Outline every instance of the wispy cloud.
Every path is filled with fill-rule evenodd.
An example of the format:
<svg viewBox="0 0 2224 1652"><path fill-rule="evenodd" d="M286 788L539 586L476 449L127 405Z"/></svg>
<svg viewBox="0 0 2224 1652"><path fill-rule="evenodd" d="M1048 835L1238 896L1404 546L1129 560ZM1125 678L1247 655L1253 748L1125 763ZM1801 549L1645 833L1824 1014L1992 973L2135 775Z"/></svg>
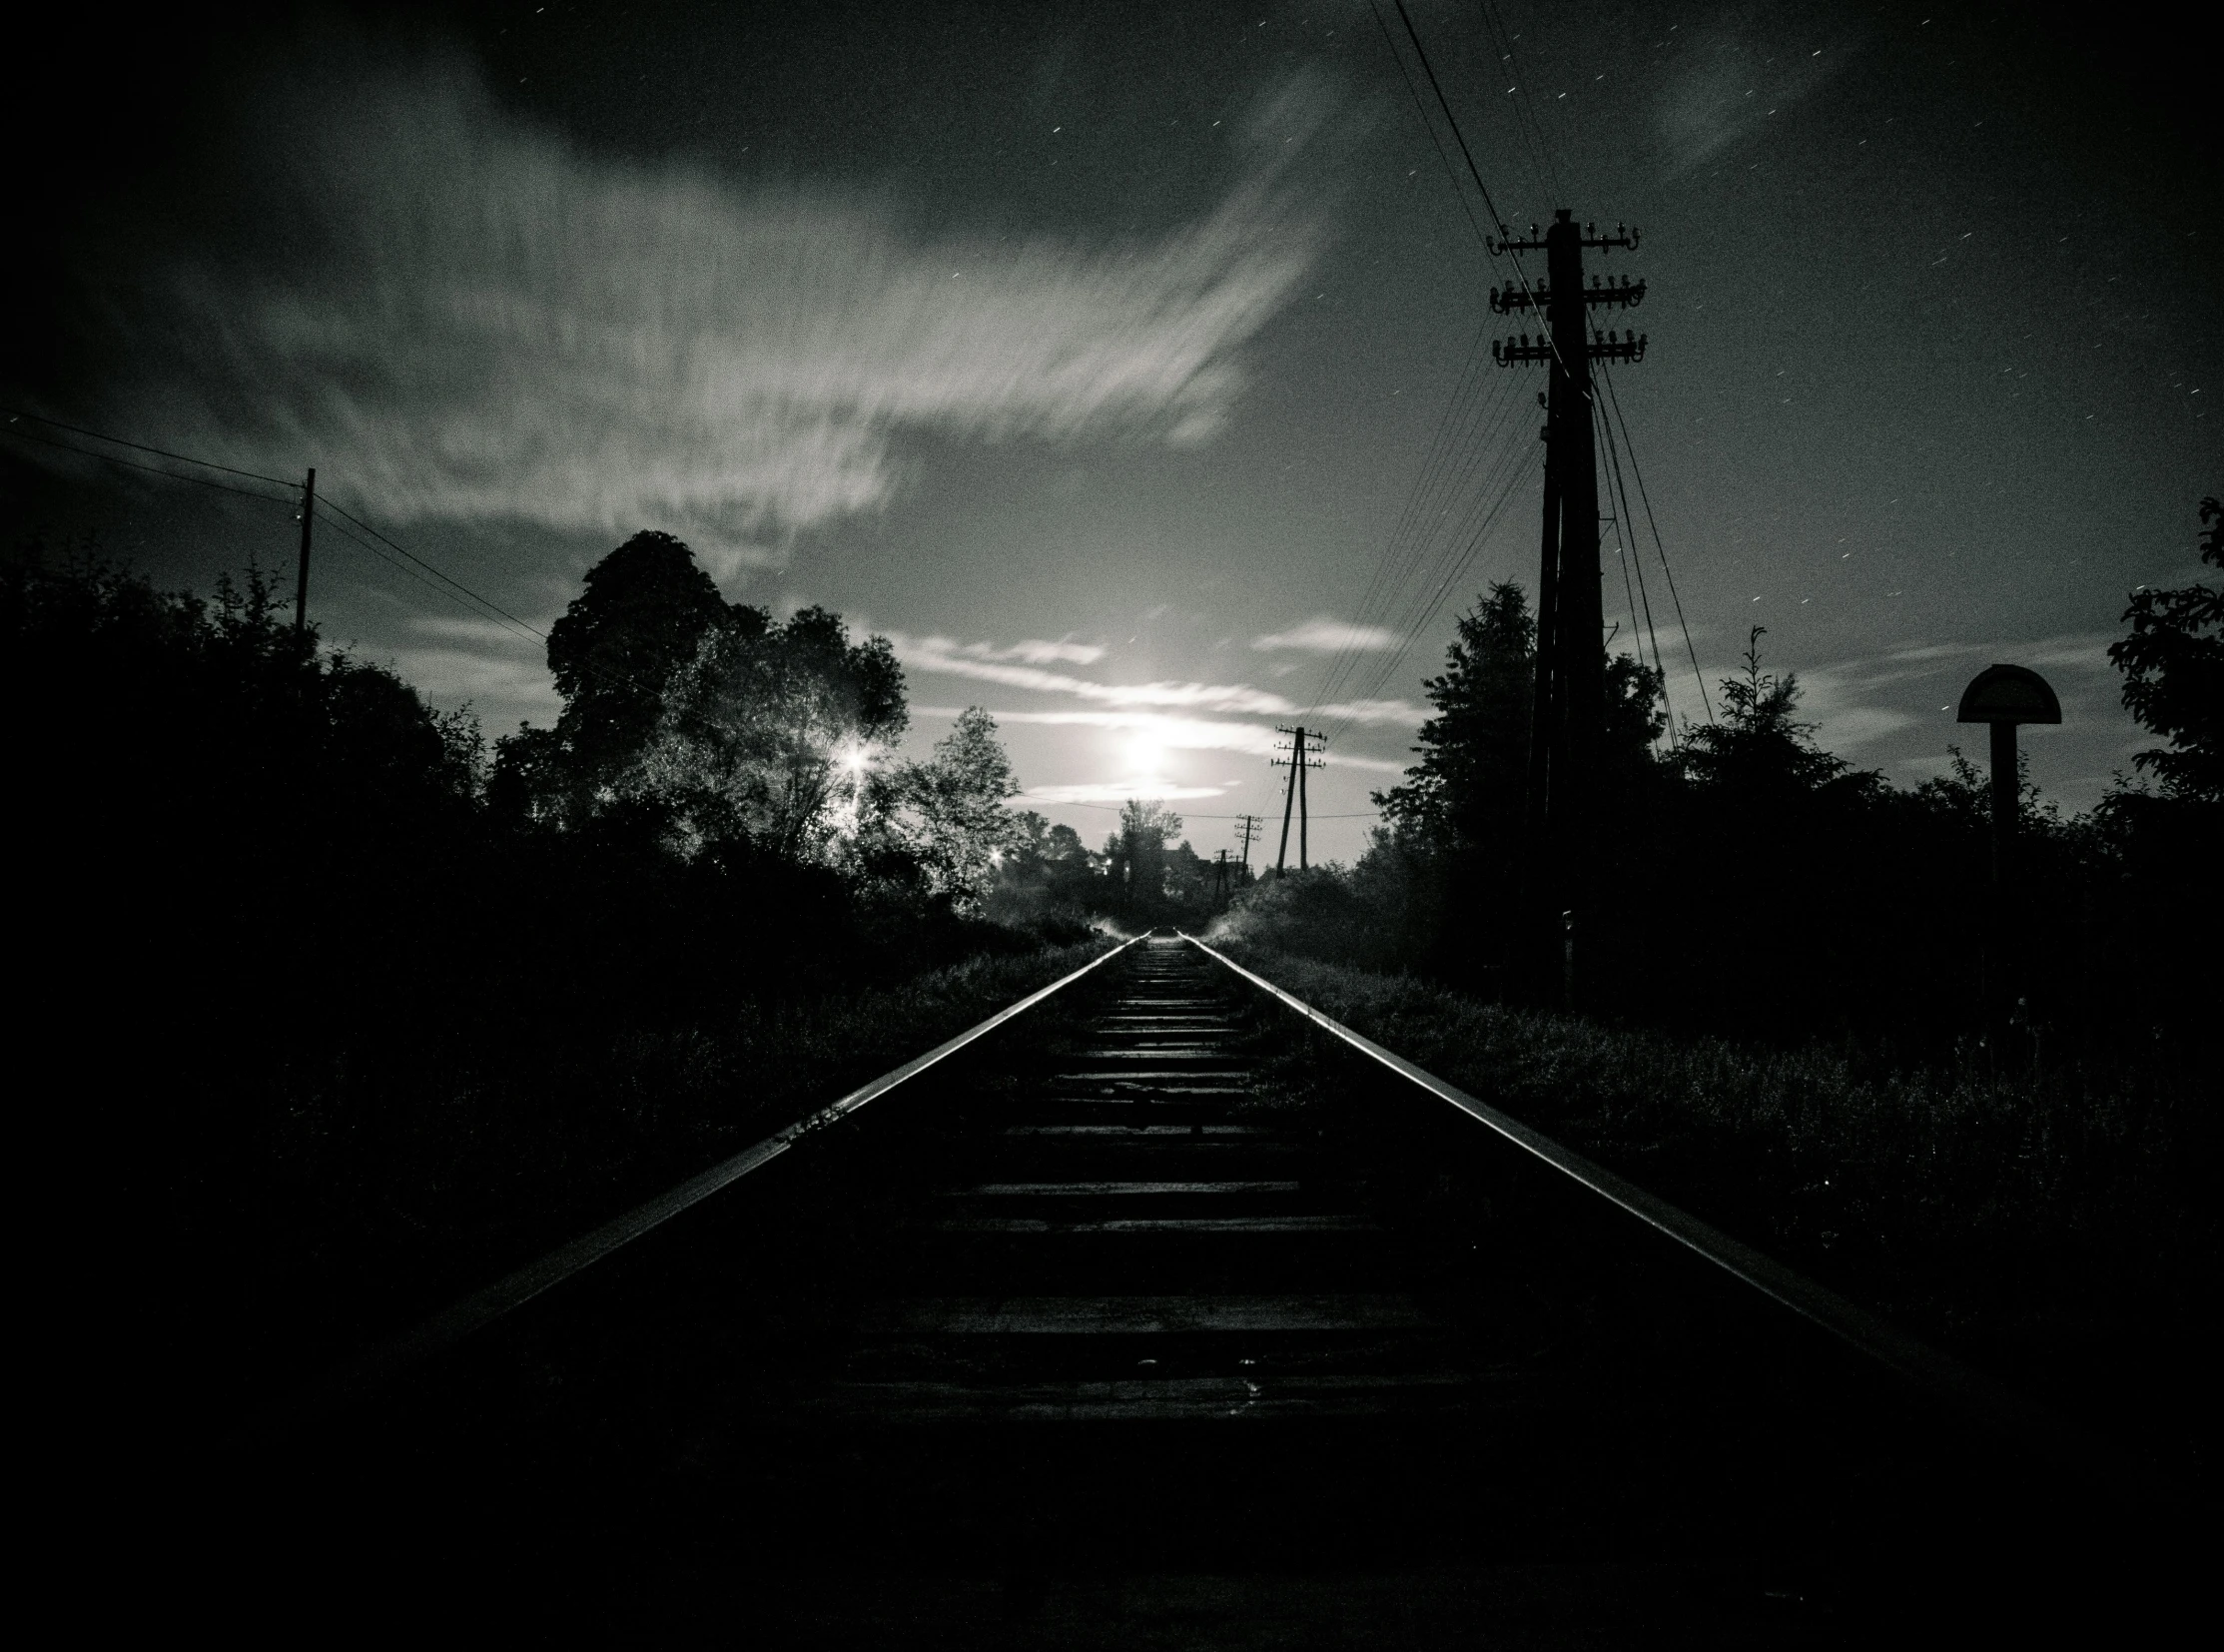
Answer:
<svg viewBox="0 0 2224 1652"><path fill-rule="evenodd" d="M114 328L131 373L110 391L136 430L250 467L290 473L303 453L334 455L330 485L395 521L502 518L606 535L657 524L689 535L716 573L780 559L796 533L888 502L903 473L893 445L907 430L986 438L1126 434L1178 445L1207 441L1226 421L1244 383L1240 350L1292 295L1320 245L1320 229L1277 183L1315 85L1286 88L1255 135L1252 176L1196 222L1155 239L956 236L925 231L892 206L820 191L748 192L704 168L611 161L498 107L469 66L447 60L344 77L315 71L273 88L242 125L253 136L236 215L284 233L172 249Z"/></svg>
<svg viewBox="0 0 2224 1652"><path fill-rule="evenodd" d="M401 676L439 705L470 701L484 713L551 718L561 706L548 672L540 664L489 652L439 647L398 650L393 661Z"/></svg>
<svg viewBox="0 0 2224 1652"><path fill-rule="evenodd" d="M898 657L909 670L959 676L1042 693L1064 695L1121 708L1162 708L1226 714L1284 717L1299 715L1305 708L1284 696L1245 685L1158 680L1144 683L1110 683L1000 660L977 644L962 645L942 636L915 638L899 632L890 635ZM1403 700L1369 699L1313 708L1324 722L1418 726L1427 712Z"/></svg>
<svg viewBox="0 0 2224 1652"><path fill-rule="evenodd" d="M1401 639L1387 629L1343 621L1322 614L1286 631L1257 636L1250 645L1255 651L1298 650L1322 653L1333 653L1345 651L1387 651L1399 647Z"/></svg>
<svg viewBox="0 0 2224 1652"><path fill-rule="evenodd" d="M1271 725L1191 717L1149 711L1048 710L994 710L992 714L1000 724L1091 727L1132 733L1167 749L1222 750L1263 757L1278 751L1282 738ZM1377 758L1331 753L1329 760L1338 766L1369 772L1403 773L1404 764ZM920 706L912 708L916 717L956 717L960 707Z"/></svg>
<svg viewBox="0 0 2224 1652"><path fill-rule="evenodd" d="M1053 803L1115 803L1137 798L1171 801L1217 798L1224 795L1224 787L1189 787L1148 782L1141 787L1131 783L1101 783L1091 782L1047 786L1030 789L1022 799Z"/></svg>
<svg viewBox="0 0 2224 1652"><path fill-rule="evenodd" d="M537 655L546 647L541 639L497 621L470 617L435 614L418 614L409 617L409 629L418 634L516 652L521 651Z"/></svg>
<svg viewBox="0 0 2224 1652"><path fill-rule="evenodd" d="M1791 34L1773 38L1769 30L1775 16L1765 10L1730 13L1712 24L1688 29L1655 111L1656 123L1672 176L1703 164L1732 146L1786 119L1793 105L1820 89L1853 61L1860 46L1859 30L1848 20L1836 20L1818 43L1818 18L1802 13Z"/></svg>
<svg viewBox="0 0 2224 1652"><path fill-rule="evenodd" d="M978 641L961 645L945 644L952 652L973 658L995 662L1016 660L1035 665L1062 663L1093 664L1107 653L1106 647L1063 639L1057 641L1025 640L1002 647ZM929 639L940 644L945 639Z"/></svg>

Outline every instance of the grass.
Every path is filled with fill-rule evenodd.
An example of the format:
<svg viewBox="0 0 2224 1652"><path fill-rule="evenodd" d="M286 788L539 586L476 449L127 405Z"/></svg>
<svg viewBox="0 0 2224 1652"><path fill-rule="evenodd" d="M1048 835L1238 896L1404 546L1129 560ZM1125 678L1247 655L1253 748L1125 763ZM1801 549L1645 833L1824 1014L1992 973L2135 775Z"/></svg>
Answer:
<svg viewBox="0 0 2224 1652"><path fill-rule="evenodd" d="M429 1051L409 1067L369 1076L282 1074L288 1100L255 1161L234 1168L233 1186L197 1237L232 1265L194 1270L186 1315L223 1348L219 1358L291 1381L364 1341L391 1332L808 1114L1099 956L1110 943L1094 940L1077 946L971 959L888 987L805 1000L739 1003L728 1013L661 1025L549 1034Z"/></svg>
<svg viewBox="0 0 2224 1652"><path fill-rule="evenodd" d="M2197 1341L2220 1249L2209 1186L2217 1156L2213 1096L2194 1062L2159 1051L2140 1067L2059 1070L1998 1079L1967 1063L1940 1069L1896 1070L1856 1046L1780 1049L1639 1030L1480 1003L1410 977L1372 974L1235 942L1224 950L1295 995L1428 1070L1888 1317L2111 1431L2142 1434L2159 1455L2210 1454L2206 1400L2193 1388Z"/></svg>

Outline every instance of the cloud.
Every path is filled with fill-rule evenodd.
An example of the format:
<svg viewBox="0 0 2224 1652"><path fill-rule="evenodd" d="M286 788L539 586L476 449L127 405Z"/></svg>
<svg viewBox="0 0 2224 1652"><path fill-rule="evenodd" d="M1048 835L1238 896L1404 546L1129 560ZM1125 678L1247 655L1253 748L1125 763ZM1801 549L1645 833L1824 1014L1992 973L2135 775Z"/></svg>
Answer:
<svg viewBox="0 0 2224 1652"><path fill-rule="evenodd" d="M1063 639L1056 641L1026 640L1000 648L985 642L972 642L956 648L957 652L974 658L992 661L1018 660L1037 665L1068 662L1082 664L1090 664L1103 657L1108 649L1099 645L1078 643Z"/></svg>
<svg viewBox="0 0 2224 1652"><path fill-rule="evenodd" d="M1250 645L1255 651L1298 650L1322 653L1395 650L1402 640L1384 628L1341 621L1321 614L1289 630L1255 637Z"/></svg>
<svg viewBox="0 0 2224 1652"><path fill-rule="evenodd" d="M1224 795L1224 787L1190 787L1153 783L1143 790L1132 784L1088 782L1030 788L1023 796L1023 800L1053 803L1116 803L1142 797L1157 801L1176 801L1214 798Z"/></svg>
<svg viewBox="0 0 2224 1652"><path fill-rule="evenodd" d="M538 655L546 646L542 640L497 621L472 617L417 613L408 620L409 628L418 633L455 641L472 643L514 651L522 650Z"/></svg>
<svg viewBox="0 0 2224 1652"><path fill-rule="evenodd" d="M454 648L403 649L397 651L393 662L403 678L436 703L472 702L485 709L498 709L504 716L516 714L552 717L561 706L549 674L537 660L530 663Z"/></svg>
<svg viewBox="0 0 2224 1652"><path fill-rule="evenodd" d="M504 519L606 537L651 524L683 533L717 573L781 561L798 533L888 503L904 474L895 445L907 431L983 439L1122 435L1182 446L1206 441L1227 422L1245 381L1240 350L1295 292L1320 245L1320 228L1276 182L1295 142L1320 119L1321 89L1296 83L1261 111L1253 174L1198 220L1157 238L972 237L930 231L853 193L746 191L702 167L600 158L496 105L471 67L449 60L282 78L246 109L246 167L227 209L247 225L160 253L130 308L109 311L115 357L129 365L106 399L134 430L248 467L290 474L304 453L331 455L330 486L395 522Z"/></svg>
<svg viewBox="0 0 2224 1652"><path fill-rule="evenodd" d="M1307 708L1283 696L1241 684L1213 684L1164 680L1135 684L1107 683L999 660L997 651L980 644L961 645L946 637L914 638L899 632L890 634L897 656L909 670L958 676L1046 693L1066 695L1116 707L1164 708L1277 717L1316 716L1323 722L1348 722L1416 727L1426 718L1426 711L1403 700L1371 699Z"/></svg>
<svg viewBox="0 0 2224 1652"><path fill-rule="evenodd" d="M1698 166L1787 116L1791 105L1820 89L1853 61L1861 43L1847 19L1838 20L1817 50L1817 17L1803 11L1792 36L1778 41L1763 34L1764 21L1775 21L1770 13L1757 11L1688 30L1655 111L1655 125L1665 150L1670 177Z"/></svg>
<svg viewBox="0 0 2224 1652"><path fill-rule="evenodd" d="M992 713L998 723L1079 726L1128 731L1146 736L1153 744L1170 749L1223 750L1264 757L1279 751L1283 737L1270 725L1207 719L1144 711L1061 710L997 710ZM1330 760L1334 765L1370 772L1402 774L1406 765L1389 760L1331 753ZM956 717L961 708L934 706L913 706L914 717Z"/></svg>

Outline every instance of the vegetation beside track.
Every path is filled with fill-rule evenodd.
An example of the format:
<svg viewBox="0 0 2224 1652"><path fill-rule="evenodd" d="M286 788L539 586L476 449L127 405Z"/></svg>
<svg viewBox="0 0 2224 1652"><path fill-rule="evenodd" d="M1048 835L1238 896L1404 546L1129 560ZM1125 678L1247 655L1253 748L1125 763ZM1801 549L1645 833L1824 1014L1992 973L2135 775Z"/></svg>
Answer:
<svg viewBox="0 0 2224 1652"><path fill-rule="evenodd" d="M1331 1017L1709 1222L2097 1426L2126 1429L2165 1459L2214 1453L2203 1401L2192 1391L2195 1335L2219 1254L2218 1226L2206 1189L2218 1155L2210 1081L2161 1053L2145 1065L1990 1076L1971 1063L1920 1069L1893 1068L1853 1044L1787 1049L1638 1030L1480 1002L1411 976L1376 974L1233 941L1213 944Z"/></svg>
<svg viewBox="0 0 2224 1652"><path fill-rule="evenodd" d="M1114 943L1096 936L1082 944L967 959L891 985L804 998L742 1001L727 1012L504 1051L466 1067L430 1065L401 1080L378 1108L380 1142L329 1128L313 1107L297 1114L266 1162L270 1209L283 1240L242 1250L254 1274L223 1280L222 1291L259 1320L276 1309L286 1324L279 1345L335 1351L401 1326L731 1155L1084 965Z"/></svg>

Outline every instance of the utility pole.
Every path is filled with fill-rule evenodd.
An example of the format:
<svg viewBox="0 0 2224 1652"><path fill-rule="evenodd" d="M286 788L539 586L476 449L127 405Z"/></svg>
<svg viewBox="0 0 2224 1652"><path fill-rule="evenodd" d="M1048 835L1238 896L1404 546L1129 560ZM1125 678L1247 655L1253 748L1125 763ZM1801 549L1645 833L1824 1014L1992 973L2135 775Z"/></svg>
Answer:
<svg viewBox="0 0 2224 1652"><path fill-rule="evenodd" d="M1575 943L1590 915L1586 876L1598 837L1599 777L1605 726L1605 652L1591 363L1598 361L1640 363L1646 353L1645 337L1590 330L1587 316L1593 308L1632 308L1645 297L1645 283L1584 281L1583 252L1636 249L1639 237L1622 226L1606 237L1562 209L1542 236L1532 224L1528 240L1488 240L1491 255L1542 251L1548 259L1546 280L1491 290L1494 313L1541 311L1548 330L1534 344L1526 334L1493 344L1493 357L1502 367L1544 363L1550 370L1546 396L1544 510L1536 620L1537 648L1527 807L1538 924L1561 932L1563 969L1556 997L1575 998Z"/></svg>
<svg viewBox="0 0 2224 1652"><path fill-rule="evenodd" d="M1248 873L1248 851L1252 841L1262 832L1262 827L1256 815L1246 813L1237 817L1236 833L1240 841L1240 865L1246 877Z"/></svg>
<svg viewBox="0 0 2224 1652"><path fill-rule="evenodd" d="M309 467L305 480L301 516L302 529L300 545L297 590L296 632L298 637L306 633L306 611L311 557L316 475L315 467Z"/></svg>
<svg viewBox="0 0 2224 1652"><path fill-rule="evenodd" d="M1320 755L1322 740L1317 731L1309 733L1302 725L1294 727L1279 726L1277 731L1292 736L1291 743L1276 748L1292 753L1288 758L1270 758L1270 766L1284 766L1290 770L1285 797L1285 807L1275 869L1277 879L1284 873L1292 810L1297 811L1299 827L1300 871L1306 869L1307 825L1303 776L1306 770L1323 766L1324 759Z"/></svg>

